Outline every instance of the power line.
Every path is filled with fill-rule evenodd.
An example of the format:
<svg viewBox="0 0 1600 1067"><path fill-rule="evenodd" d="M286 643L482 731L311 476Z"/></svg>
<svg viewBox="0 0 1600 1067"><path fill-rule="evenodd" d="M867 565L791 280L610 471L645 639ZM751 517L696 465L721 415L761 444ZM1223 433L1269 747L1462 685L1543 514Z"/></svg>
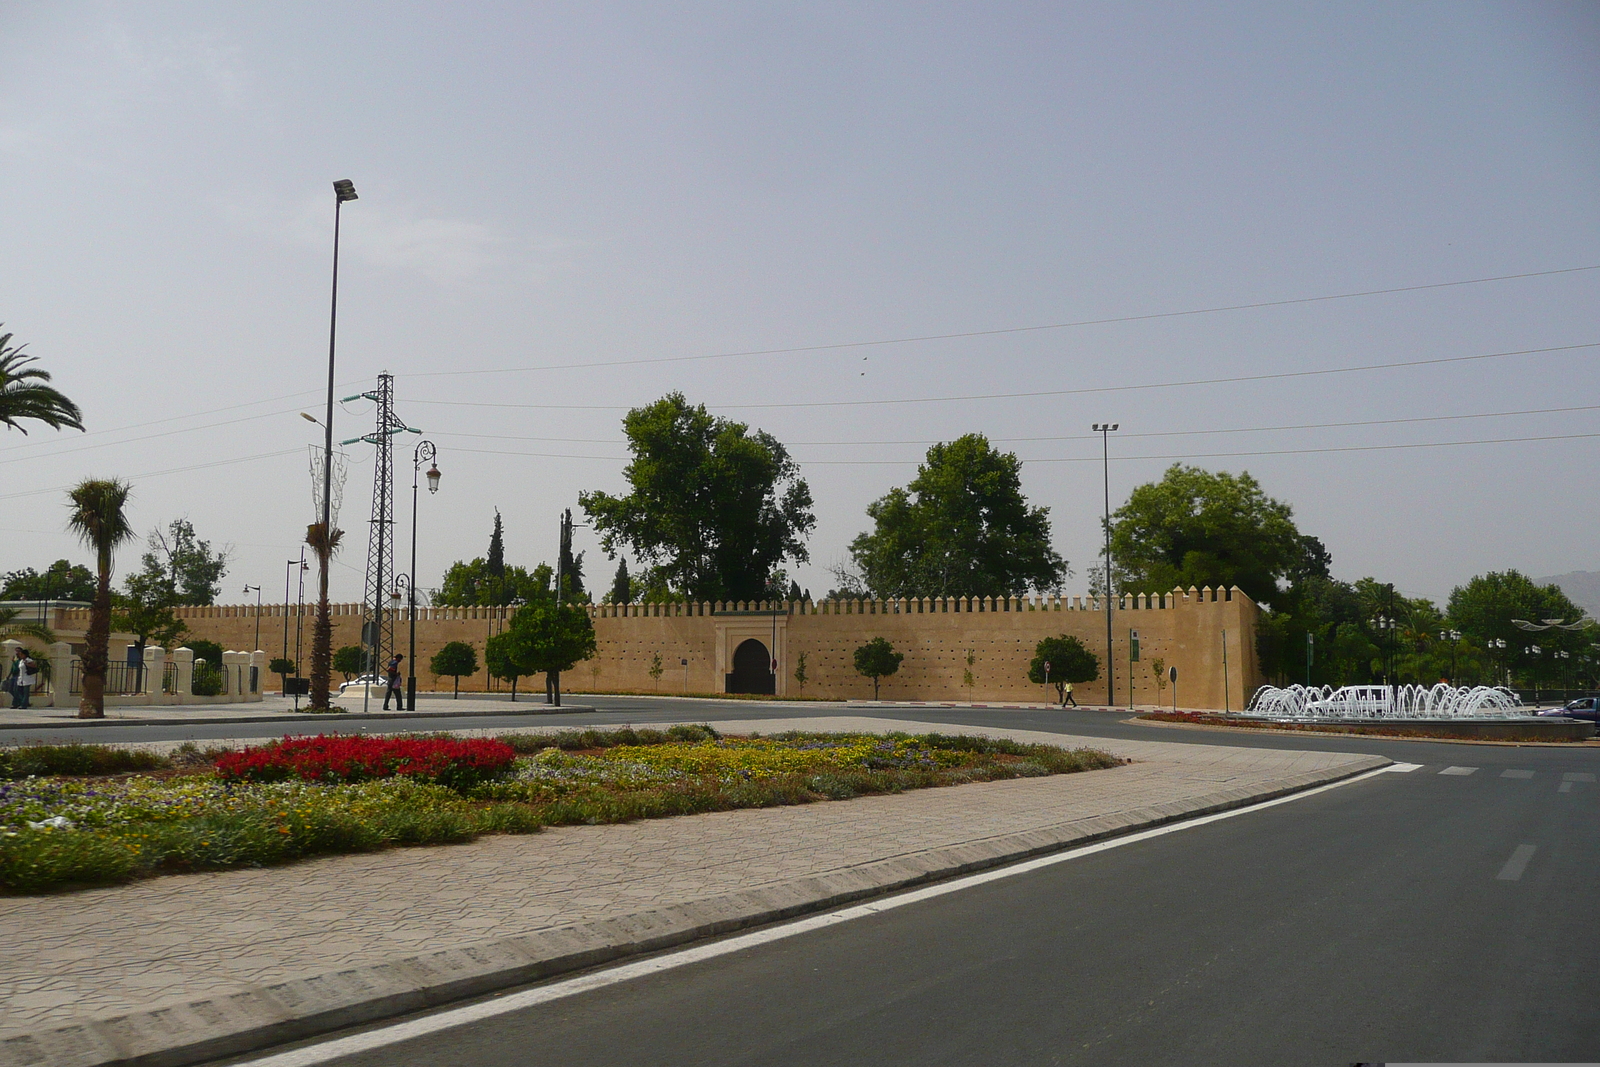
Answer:
<svg viewBox="0 0 1600 1067"><path fill-rule="evenodd" d="M1152 438L1319 429L1383 426L1592 411L1600 410L1600 404L1551 408L1385 419L1172 431L1160 431L1122 434L1124 438ZM489 440L622 445L626 441L620 437L603 439L466 433L437 430L432 436ZM787 441L789 447L928 446L944 439L923 438L896 440L808 441ZM988 437L989 442L997 444L1049 442L1093 439L1092 433L1054 436ZM604 457L569 457L565 454L505 453L520 455L538 455L550 458L608 458ZM463 448L456 451L497 453Z"/></svg>
<svg viewBox="0 0 1600 1067"><path fill-rule="evenodd" d="M919 335L861 341L680 356L469 370L418 372L404 377L462 376L649 365L839 350L1048 331L1099 325L1119 324L1370 297L1600 270L1598 265L1468 279L1364 291L1329 294L1174 311L981 330Z"/></svg>
<svg viewBox="0 0 1600 1067"><path fill-rule="evenodd" d="M157 477L243 463L301 453L302 449L298 447L293 449L282 450L161 470L145 472L124 476L128 482L136 479ZM66 491L74 486L71 485L56 486L4 494L0 494L0 499L11 499Z"/></svg>
<svg viewBox="0 0 1600 1067"><path fill-rule="evenodd" d="M1580 344L1344 367L1128 385L986 394L975 394L896 399L708 405L710 410L754 410L861 407L1023 399L1130 392L1312 377L1460 363L1518 356L1574 351L1600 347L1600 342ZM480 408L599 411L628 410L629 405L601 405L483 402L443 400L409 400L413 404Z"/></svg>

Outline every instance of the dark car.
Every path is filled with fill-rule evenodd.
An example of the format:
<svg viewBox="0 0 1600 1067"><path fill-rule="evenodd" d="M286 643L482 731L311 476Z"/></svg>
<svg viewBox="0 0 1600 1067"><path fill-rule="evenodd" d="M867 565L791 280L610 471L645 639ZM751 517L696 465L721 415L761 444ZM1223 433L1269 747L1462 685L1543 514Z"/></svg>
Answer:
<svg viewBox="0 0 1600 1067"><path fill-rule="evenodd" d="M1563 707L1538 711L1539 716L1556 716L1589 721L1600 723L1600 710L1597 710L1597 704L1600 704L1600 698L1592 697L1585 697L1571 701Z"/></svg>

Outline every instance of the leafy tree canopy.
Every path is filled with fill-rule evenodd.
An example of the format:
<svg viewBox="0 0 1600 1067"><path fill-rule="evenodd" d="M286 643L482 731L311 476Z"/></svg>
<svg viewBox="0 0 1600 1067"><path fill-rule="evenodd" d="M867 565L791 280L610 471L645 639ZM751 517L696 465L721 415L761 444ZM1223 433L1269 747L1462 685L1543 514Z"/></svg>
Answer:
<svg viewBox="0 0 1600 1067"><path fill-rule="evenodd" d="M866 588L878 597L989 596L1019 595L1030 589L1057 590L1069 569L1051 546L1047 507L1029 507L1020 486L1020 462L1013 454L997 452L980 433L930 447L915 479L904 488L895 488L866 509L876 526L851 542L851 554Z"/></svg>
<svg viewBox="0 0 1600 1067"><path fill-rule="evenodd" d="M878 699L879 685L880 678L890 676L897 672L905 654L895 651L888 640L880 636L857 648L853 656L855 668L859 674L872 678L874 683L874 700Z"/></svg>
<svg viewBox="0 0 1600 1067"><path fill-rule="evenodd" d="M199 539L188 519L178 519L170 523L166 529L156 528L147 537L146 550L141 559L142 573L147 574L152 582L163 579L169 592L167 603L172 606L214 604L220 591L220 580L227 572L228 549L213 551L210 542Z"/></svg>
<svg viewBox="0 0 1600 1067"><path fill-rule="evenodd" d="M344 675L346 682L364 672L368 650L358 645L342 646L334 652L332 659L332 670Z"/></svg>
<svg viewBox="0 0 1600 1067"><path fill-rule="evenodd" d="M1290 506L1267 496L1252 476L1210 472L1177 463L1168 469L1161 481L1138 486L1112 517L1112 555L1121 588L1164 593L1176 587L1238 587L1257 603L1272 603L1281 593L1278 582L1296 568L1315 570L1314 548L1295 529Z"/></svg>
<svg viewBox="0 0 1600 1067"><path fill-rule="evenodd" d="M0 579L0 600L66 600L92 602L96 588L96 577L86 566L61 559L52 564L42 573L28 567L5 573Z"/></svg>
<svg viewBox="0 0 1600 1067"><path fill-rule="evenodd" d="M494 576L485 559L480 557L468 562L457 561L446 571L440 586L432 594L432 603L441 606L483 606L524 604L552 598L553 573L548 565L542 564L530 571L515 565L504 566L500 577Z"/></svg>
<svg viewBox="0 0 1600 1067"><path fill-rule="evenodd" d="M430 660L430 671L437 676L452 676L457 677L474 674L479 668L475 648L470 643L459 641L452 641L443 646Z"/></svg>
<svg viewBox="0 0 1600 1067"><path fill-rule="evenodd" d="M196 659L204 659L211 667L219 667L222 662L223 649L219 643L202 639L196 639L185 643L194 653Z"/></svg>
<svg viewBox="0 0 1600 1067"><path fill-rule="evenodd" d="M1085 647L1078 638L1069 634L1043 638L1038 644L1028 670L1028 680L1038 684L1050 683L1056 687L1059 700L1064 700L1064 687L1068 682L1079 683L1097 680L1100 670L1099 657ZM1049 663L1048 673L1044 666Z"/></svg>
<svg viewBox="0 0 1600 1067"><path fill-rule="evenodd" d="M697 600L759 599L774 568L786 557L803 563L809 558L803 540L815 524L810 490L783 445L764 431L751 432L745 424L710 416L703 405L690 405L681 393L673 393L649 405L630 411L622 422L633 458L624 473L633 490L622 498L598 491L580 494L580 501L609 556L624 544L637 559L656 566L671 589Z"/></svg>
<svg viewBox="0 0 1600 1067"><path fill-rule="evenodd" d="M508 629L522 635L528 655L527 663L532 669L526 673L565 672L595 655L596 643L593 626L587 610L579 605L544 602L519 608Z"/></svg>

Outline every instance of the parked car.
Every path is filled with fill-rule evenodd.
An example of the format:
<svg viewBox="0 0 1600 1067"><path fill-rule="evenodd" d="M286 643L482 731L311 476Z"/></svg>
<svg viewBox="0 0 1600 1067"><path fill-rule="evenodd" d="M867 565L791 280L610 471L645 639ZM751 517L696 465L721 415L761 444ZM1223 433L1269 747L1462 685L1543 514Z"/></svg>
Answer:
<svg viewBox="0 0 1600 1067"><path fill-rule="evenodd" d="M385 688L384 682L376 675L369 674L360 676L354 679L340 684L338 693L342 696L348 691L353 690L352 696L360 696L362 687L369 686L369 691L376 689L380 692L372 695L380 695Z"/></svg>
<svg viewBox="0 0 1600 1067"><path fill-rule="evenodd" d="M1592 697L1585 697L1573 700L1561 707L1539 711L1539 716L1564 717L1596 722L1600 725L1600 698Z"/></svg>

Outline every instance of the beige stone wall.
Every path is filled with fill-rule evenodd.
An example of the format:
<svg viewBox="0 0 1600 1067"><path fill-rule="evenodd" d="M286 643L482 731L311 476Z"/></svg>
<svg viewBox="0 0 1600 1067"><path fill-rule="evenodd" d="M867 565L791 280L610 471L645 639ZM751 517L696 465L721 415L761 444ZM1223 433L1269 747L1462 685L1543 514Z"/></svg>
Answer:
<svg viewBox="0 0 1600 1067"><path fill-rule="evenodd" d="M853 650L875 637L885 637L906 656L898 673L882 681L881 697L894 700L1040 701L1044 687L1027 682L1027 667L1039 639L1069 633L1103 657L1106 639L1105 615L1097 598L1051 598L977 602L966 599L788 604L679 604L594 607L598 656L564 676L564 688L674 693L720 693L739 643L753 637L778 659L778 694L835 699L872 697L872 681L854 673ZM1129 704L1129 635L1140 633L1141 661L1131 666L1136 704L1171 703L1171 688L1159 696L1151 668L1156 657L1179 669L1177 700L1182 707L1240 709L1262 680L1256 662L1254 637L1259 608L1238 590L1191 589L1160 596L1126 596L1112 614L1117 705ZM431 656L449 640L467 641L477 649L481 664L486 637L504 627L509 608L421 608L417 625L418 683L422 690L450 691L452 681L426 673ZM244 650L255 641L255 605L180 609L192 635ZM284 628L283 605L263 605L260 641L270 657L281 654ZM359 642L361 605L335 605L335 647ZM1105 671L1099 681L1075 687L1080 704L1106 702ZM302 666L308 667L312 618L308 607L302 634ZM483 670L462 682L462 691L483 691L490 684ZM793 677L803 652L809 680L802 688ZM403 618L395 625L399 649L406 649L407 627ZM655 654L664 668L658 680L648 674ZM290 608L289 647L293 656L295 619ZM543 687L540 679L522 682L527 689ZM1226 695L1224 688L1224 633L1226 637Z"/></svg>

